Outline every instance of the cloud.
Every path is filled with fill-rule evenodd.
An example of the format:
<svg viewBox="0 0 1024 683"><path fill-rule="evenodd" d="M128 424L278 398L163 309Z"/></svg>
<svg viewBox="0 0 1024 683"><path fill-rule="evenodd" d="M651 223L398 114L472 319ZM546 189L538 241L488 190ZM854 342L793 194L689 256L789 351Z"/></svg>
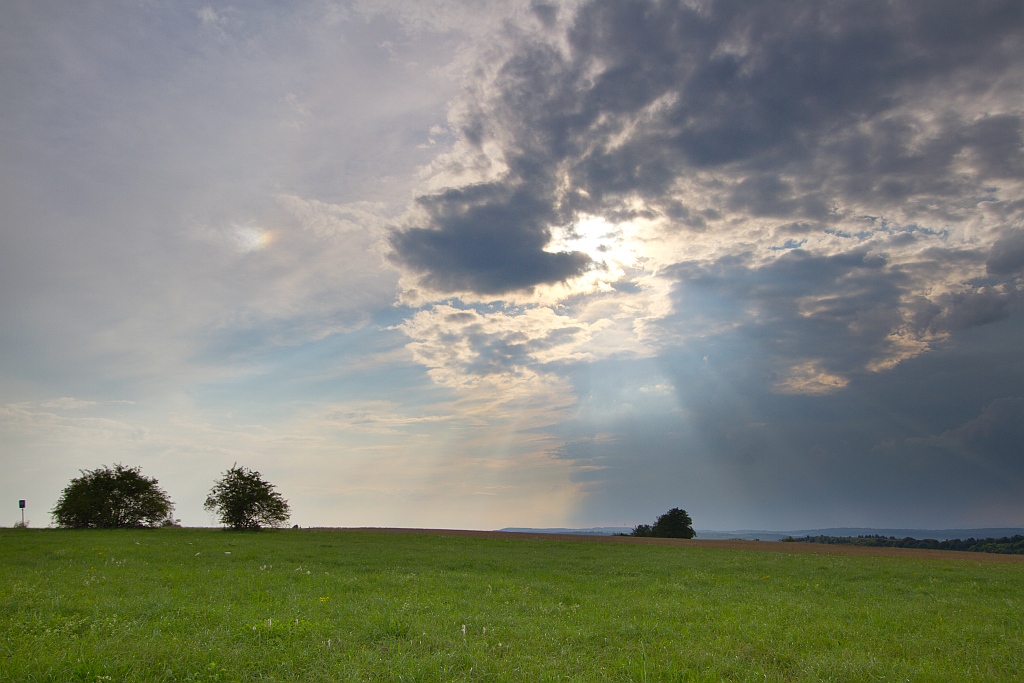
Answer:
<svg viewBox="0 0 1024 683"><path fill-rule="evenodd" d="M747 324L739 314L748 306L786 374L778 386L844 386L846 373L865 368L882 369L929 348L949 333L1009 316L1016 291L1017 232L1000 227L1024 220L1024 142L1014 84L1024 84L1024 72L1015 56L1024 39L1024 12L1013 2L992 3L969 9L949 3L873 4L871 13L850 2L729 4L595 1L579 5L561 44L541 34L519 33L450 115L463 155L447 164L489 168L489 179L422 194L410 223L391 234L392 261L410 272L405 284L420 291L410 301L451 296L516 299L515 291L563 283L566 298L599 263L594 251L559 251L576 245L554 237L593 217L606 221L613 240L630 220L648 221L634 272L619 271L620 282L652 288L651 271L732 309L703 306L701 312L677 297L676 331L695 322L685 315L713 316L725 324ZM800 383L812 367L831 379L823 384Z"/></svg>
<svg viewBox="0 0 1024 683"><path fill-rule="evenodd" d="M849 381L844 377L830 373L822 368L821 364L812 361L808 361L793 366L787 369L783 377L777 381L776 388L780 393L789 394L823 394L836 392L848 385Z"/></svg>
<svg viewBox="0 0 1024 683"><path fill-rule="evenodd" d="M1021 494L1020 478L1024 470L1019 451L1024 421L1024 398L1005 396L992 401L975 416L958 425L933 435L912 437L879 443L874 448L876 457L890 460L890 468L903 478L918 477L923 485L932 487L935 495L946 495L953 505L984 507L986 495L993 504Z"/></svg>
<svg viewBox="0 0 1024 683"><path fill-rule="evenodd" d="M817 216L829 203L807 174L815 164L838 162L850 191L852 178L869 169L884 174L873 198L895 191L901 177L944 178L954 156L966 146L1019 159L1018 116L1004 115L997 126L988 117L973 125L956 116L938 117L913 108L940 86L944 93L984 88L995 71L1020 78L1012 47L1019 45L1020 8L1006 2L966 11L949 4L874 5L871 14L851 3L792 4L767 2L745 8L717 2L693 8L680 3L593 2L583 8L570 34L574 50L575 109L555 108L547 119L590 141L588 150L574 163L589 195L639 191L657 202L684 169L723 169L739 178L732 192L734 202L761 214ZM778 204L778 198L793 194L802 184L809 191L802 202ZM790 185L779 176L802 172L801 185ZM982 163L984 173L1012 163ZM616 146L600 143L614 135L621 138ZM843 155L833 162L830 148ZM870 146L852 149L853 141ZM896 194L911 193L909 184Z"/></svg>
<svg viewBox="0 0 1024 683"><path fill-rule="evenodd" d="M1024 230L1011 230L993 244L986 263L986 268L989 274L999 276L1014 275L1024 270Z"/></svg>
<svg viewBox="0 0 1024 683"><path fill-rule="evenodd" d="M1008 397L995 400L985 408L979 416L942 435L941 439L945 442L959 447L971 449L987 457L1014 460L1018 460L1019 446L1024 438L1024 398L1016 397Z"/></svg>
<svg viewBox="0 0 1024 683"><path fill-rule="evenodd" d="M452 416L448 414L419 415L411 414L400 405L392 401L379 400L377 401L360 401L339 405L332 405L315 418L319 427L335 430L358 431L380 434L398 434L427 425L446 422L452 420Z"/></svg>
<svg viewBox="0 0 1024 683"><path fill-rule="evenodd" d="M853 517L870 516L857 506L908 486L907 504L886 506L891 514L910 514L914 503L933 510L936 497L905 480L919 472L914 462L879 446L917 437L914 426L934 439L970 421L962 412L1005 399L1005 387L984 386L967 368L995 368L979 340L998 346L1020 323L1021 223L1024 219L1024 110L1018 97L1023 84L1024 12L1018 3L702 3L592 0L556 17L564 32L520 30L493 48L448 114L455 142L433 165L413 209L391 234L392 263L405 270L403 301L426 307L405 327L415 358L446 386L490 376L563 378L577 390L576 419L592 412L602 427L576 434L573 420L550 427L598 502L663 485L636 472L671 473L665 491L697 470L752 516L761 505L782 517L799 512L802 494ZM610 405L596 411L586 377L615 368L623 376L653 358L663 370L646 384L671 383L683 409L619 419ZM549 324L454 306L453 299L469 304L510 302L575 322L567 343L551 345L544 360L533 351ZM633 354L588 354L602 331L577 324L599 309L606 326L626 315L619 346ZM903 477L899 484L871 481L871 467ZM600 238L579 239L579 226L601 225ZM729 516L688 482L682 489ZM942 461L940 477L963 470L953 461ZM609 247L630 257L604 262Z"/></svg>
<svg viewBox="0 0 1024 683"><path fill-rule="evenodd" d="M248 453L313 500L322 520L343 509L364 523L465 522L527 523L507 515L580 515L581 525L638 523L679 504L726 525L909 520L1022 518L1010 444L1018 414L1024 261L1024 9L1019 3L780 1L753 3L642 0L359 2L345 4L141 5L130 10L72 6L58 17L32 4L0 5L0 61L9 77L0 107L0 277L1 427L10 463L24 447L38 468L74 472L84 458L126 454L165 464L184 489Z"/></svg>
<svg viewBox="0 0 1024 683"><path fill-rule="evenodd" d="M441 194L419 198L419 205L424 211L429 227L414 227L393 234L391 241L397 262L423 274L418 282L440 293L465 291L488 295L530 289L537 285L560 282L582 274L591 260L580 252L549 252L544 249L551 240L551 201L544 191L532 184L519 187L493 183L448 190Z"/></svg>
<svg viewBox="0 0 1024 683"><path fill-rule="evenodd" d="M196 14L204 25L213 25L215 26L223 20L212 7L205 6L196 12Z"/></svg>
<svg viewBox="0 0 1024 683"><path fill-rule="evenodd" d="M242 12L217 6L144 6L67 12L56 18L37 11L11 9L1 22L4 66L21 75L0 107L7 134L0 136L0 165L5 205L0 267L1 287L21 294L2 302L5 377L46 378L58 385L38 395L94 395L88 384L120 377L125 387L178 386L252 371L272 348L295 347L365 325L376 312L389 310L398 277L382 258L381 233L388 217L400 213L415 180L416 166L430 158L410 144L443 120L445 101L456 86L443 71L466 34L451 33L440 50L429 32L400 44L419 55L417 66L392 64L375 46L386 36L395 37L396 19L378 11L372 24L363 16L338 17L323 3L293 11L260 2Z"/></svg>
<svg viewBox="0 0 1024 683"><path fill-rule="evenodd" d="M614 361L609 368L598 362L573 374L584 393L574 416L556 430L566 441L563 457L585 466L575 472L589 493L580 514L588 519L645 521L644 515L628 516L642 499L649 518L674 505L685 505L717 528L784 528L859 524L885 526L898 518L925 527L982 525L1020 517L1020 459L1012 446L1017 431L1021 370L1014 338L1021 331L1020 317L970 329L957 338L957 345L942 345L881 372L852 374L844 387L822 392L779 392L779 372L765 352L758 330L740 327L682 341L649 361ZM676 401L642 403L635 391L651 382L652 375L671 383Z"/></svg>
<svg viewBox="0 0 1024 683"><path fill-rule="evenodd" d="M778 387L788 393L804 389L812 393L843 388L850 373L862 372L870 365L906 351L892 333L905 325L900 310L901 292L907 277L897 269L891 268L885 258L863 247L825 257L794 248L760 265L752 265L750 257L729 257L705 263L679 264L670 273L676 281L674 313L658 323L668 334L661 337L663 344L672 345L679 334L717 334L732 330L756 339L766 362L777 364Z"/></svg>
<svg viewBox="0 0 1024 683"><path fill-rule="evenodd" d="M1013 306L1019 295L1015 289L1008 287L999 288L979 287L960 292L945 294L938 297L927 313L935 313L931 317L926 313L918 318L917 322L926 324L930 329L942 332L962 330L981 325L993 323L1011 315Z"/></svg>
<svg viewBox="0 0 1024 683"><path fill-rule="evenodd" d="M388 220L381 214L386 210L382 203L356 202L346 205L331 204L315 199L305 199L295 195L283 194L278 196L278 202L300 221L304 227L320 237L335 237L351 232L359 232L374 233L381 232Z"/></svg>
<svg viewBox="0 0 1024 683"><path fill-rule="evenodd" d="M430 368L429 373L440 383L454 387L477 384L483 381L501 386L509 386L541 380L542 376L550 373L543 367L550 363L564 363L593 357L593 351L588 344L595 332L603 328L603 323L588 324L568 316L560 316L547 307L532 307L518 312L481 312L471 309L461 309L448 305L438 305L418 312L398 327L413 340L408 347L417 361Z"/></svg>
<svg viewBox="0 0 1024 683"><path fill-rule="evenodd" d="M50 441L65 441L80 446L87 444L91 447L101 443L106 448L131 449L151 437L147 429L124 420L102 416L62 415L53 410L70 411L96 407L99 403L64 398L53 401L45 401L36 406L25 404L9 404L0 406L0 429L8 438L29 437L37 440L42 433Z"/></svg>
<svg viewBox="0 0 1024 683"><path fill-rule="evenodd" d="M72 398L73 397L63 397L38 403L40 408L52 408L70 410L85 408L90 408L98 405L97 402Z"/></svg>

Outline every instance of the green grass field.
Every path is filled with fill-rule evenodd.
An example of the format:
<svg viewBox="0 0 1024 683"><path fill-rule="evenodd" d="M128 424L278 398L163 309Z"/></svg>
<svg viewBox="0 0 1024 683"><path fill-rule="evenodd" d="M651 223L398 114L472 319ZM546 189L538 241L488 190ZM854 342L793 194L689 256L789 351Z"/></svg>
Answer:
<svg viewBox="0 0 1024 683"><path fill-rule="evenodd" d="M0 529L0 681L1020 681L1024 667L1024 565L760 552L611 543L333 531L288 530L243 534L215 530L81 531Z"/></svg>

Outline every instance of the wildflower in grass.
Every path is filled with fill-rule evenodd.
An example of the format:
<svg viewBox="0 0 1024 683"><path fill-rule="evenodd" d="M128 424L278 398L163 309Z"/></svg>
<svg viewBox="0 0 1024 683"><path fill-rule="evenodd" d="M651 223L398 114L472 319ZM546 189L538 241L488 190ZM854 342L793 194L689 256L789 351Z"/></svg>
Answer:
<svg viewBox="0 0 1024 683"><path fill-rule="evenodd" d="M326 603L329 601L330 597L328 596L322 596L324 597L320 597L319 599L321 603Z"/></svg>

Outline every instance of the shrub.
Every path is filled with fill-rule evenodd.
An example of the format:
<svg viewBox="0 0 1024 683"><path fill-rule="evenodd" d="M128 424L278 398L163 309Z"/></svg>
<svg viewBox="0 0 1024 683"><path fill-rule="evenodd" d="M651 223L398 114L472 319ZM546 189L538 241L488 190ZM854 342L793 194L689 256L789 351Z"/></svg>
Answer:
<svg viewBox="0 0 1024 683"><path fill-rule="evenodd" d="M173 505L166 492L159 488L157 479L142 476L139 469L116 464L112 469L105 466L92 470L80 470L82 477L74 478L65 489L51 513L58 526L66 528L133 528L161 526L171 515Z"/></svg>
<svg viewBox="0 0 1024 683"><path fill-rule="evenodd" d="M287 520L291 511L288 504L274 489L273 485L263 480L259 472L240 467L236 464L226 472L213 486L204 504L205 509L217 514L222 524L236 530L258 530L263 526L282 526Z"/></svg>

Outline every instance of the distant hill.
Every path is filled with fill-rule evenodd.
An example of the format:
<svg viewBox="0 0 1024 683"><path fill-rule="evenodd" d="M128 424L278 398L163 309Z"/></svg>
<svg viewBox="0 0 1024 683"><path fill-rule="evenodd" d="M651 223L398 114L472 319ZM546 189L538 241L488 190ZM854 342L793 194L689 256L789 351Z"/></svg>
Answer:
<svg viewBox="0 0 1024 683"><path fill-rule="evenodd" d="M779 541L786 537L823 536L841 537L878 535L886 537L945 540L976 538L974 539L1011 537L1019 534L1024 535L1024 528L925 529L898 529L841 527L837 528L810 529L786 531L754 530L720 531L696 529L696 538L707 540L746 540ZM592 535L612 535L632 532L632 527L596 527L592 528L504 528L499 530L505 532Z"/></svg>
<svg viewBox="0 0 1024 683"><path fill-rule="evenodd" d="M633 527L595 527L593 528L505 528L498 530L504 532L555 534L596 535L612 535L631 532Z"/></svg>
<svg viewBox="0 0 1024 683"><path fill-rule="evenodd" d="M831 528L783 531L753 530L725 531L697 531L697 537L710 540L729 539L759 539L763 541L776 541L786 537L821 536L848 537L877 535L886 537L945 540L976 538L974 539L1009 537L1019 534L1024 534L1024 528L1001 528L942 529L870 528L843 527Z"/></svg>

